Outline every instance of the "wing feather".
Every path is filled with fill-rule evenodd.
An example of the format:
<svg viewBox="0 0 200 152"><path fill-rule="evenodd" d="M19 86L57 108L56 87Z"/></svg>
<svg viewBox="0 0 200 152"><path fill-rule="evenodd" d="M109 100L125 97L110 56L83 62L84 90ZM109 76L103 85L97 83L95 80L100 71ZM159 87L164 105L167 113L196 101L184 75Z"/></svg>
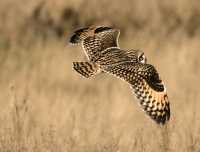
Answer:
<svg viewBox="0 0 200 152"><path fill-rule="evenodd" d="M133 91L139 101L140 104L143 110L154 120L158 123L161 124L165 124L170 118L170 106L167 94L166 89L156 70L152 65L148 64L134 64L131 62L127 63L121 64L118 65L105 67L105 71L114 75L126 81L130 84Z"/></svg>
<svg viewBox="0 0 200 152"><path fill-rule="evenodd" d="M83 28L76 31L75 31L70 40L71 43L74 44L82 44L82 46L89 60L94 62L99 58L101 51L111 47L118 47L118 39L120 32L118 29L116 29L109 27L105 27L102 26L98 27L93 27Z"/></svg>

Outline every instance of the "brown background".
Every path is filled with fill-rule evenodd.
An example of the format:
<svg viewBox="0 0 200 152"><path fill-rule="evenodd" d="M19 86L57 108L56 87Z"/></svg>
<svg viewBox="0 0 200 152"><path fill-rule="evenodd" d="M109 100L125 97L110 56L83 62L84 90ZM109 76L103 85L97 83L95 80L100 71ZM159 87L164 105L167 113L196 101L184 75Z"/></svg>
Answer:
<svg viewBox="0 0 200 152"><path fill-rule="evenodd" d="M175 0L171 1L149 0L113 0L109 1L105 0L47 0L0 0L0 66L1 70L0 79L0 151L26 151L91 152L128 152L135 151L156 152L165 151L196 152L200 151L200 118L199 107L200 63L199 59L200 37L200 4L198 0ZM84 79L72 70L72 62L86 59L80 47L75 47L68 44L68 40L73 30L90 25L107 25L121 29L120 44L121 48L131 48L144 50L149 62L156 66L167 88L171 106L171 119L166 127L161 127L157 125L144 114L138 104L128 85L120 80L105 74L101 74L91 79Z"/></svg>

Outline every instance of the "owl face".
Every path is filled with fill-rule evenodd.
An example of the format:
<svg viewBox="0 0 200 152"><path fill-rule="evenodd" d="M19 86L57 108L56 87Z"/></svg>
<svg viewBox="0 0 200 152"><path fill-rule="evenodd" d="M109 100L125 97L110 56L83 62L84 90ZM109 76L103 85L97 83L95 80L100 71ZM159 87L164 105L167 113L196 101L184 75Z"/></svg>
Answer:
<svg viewBox="0 0 200 152"><path fill-rule="evenodd" d="M146 56L145 56L143 51L138 50L137 53L137 60L139 63L146 64L147 63L147 59Z"/></svg>

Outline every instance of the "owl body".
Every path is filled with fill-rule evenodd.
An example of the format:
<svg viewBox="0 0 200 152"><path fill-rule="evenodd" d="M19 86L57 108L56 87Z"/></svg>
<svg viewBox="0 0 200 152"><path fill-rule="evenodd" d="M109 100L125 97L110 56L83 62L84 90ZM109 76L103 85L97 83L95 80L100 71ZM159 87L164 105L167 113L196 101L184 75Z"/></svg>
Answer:
<svg viewBox="0 0 200 152"><path fill-rule="evenodd" d="M108 27L91 27L87 28L83 28L75 31L70 40L71 43L76 44L82 44L85 53L88 58L88 62L74 62L73 67L78 73L87 78L89 78L101 72L109 73L129 83L132 90L139 102L143 110L155 121L160 124L165 124L169 120L170 116L170 107L168 97L166 91L165 85L160 78L158 73L154 66L150 64L147 64L147 60L145 56L143 51L139 50L128 50L120 49L118 44L119 30Z"/></svg>

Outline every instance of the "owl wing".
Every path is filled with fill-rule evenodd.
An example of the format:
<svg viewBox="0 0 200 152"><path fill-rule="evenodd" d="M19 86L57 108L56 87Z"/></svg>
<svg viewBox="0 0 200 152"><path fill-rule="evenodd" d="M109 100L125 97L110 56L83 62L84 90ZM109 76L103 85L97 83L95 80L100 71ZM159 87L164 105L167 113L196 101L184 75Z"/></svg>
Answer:
<svg viewBox="0 0 200 152"><path fill-rule="evenodd" d="M94 62L100 58L101 51L111 47L118 47L118 39L120 32L118 29L114 29L110 27L105 27L102 26L98 27L89 27L80 29L75 31L71 38L70 37L70 42L73 44L82 44L82 46L89 60Z"/></svg>
<svg viewBox="0 0 200 152"><path fill-rule="evenodd" d="M126 81L130 84L133 91L139 101L140 104L144 111L154 120L158 123L161 124L165 124L170 118L170 106L168 98L164 84L160 78L156 70L152 65L148 64L137 64L133 65L133 63L129 62L130 63L119 64L121 65L111 66L105 67L105 71L114 75Z"/></svg>

